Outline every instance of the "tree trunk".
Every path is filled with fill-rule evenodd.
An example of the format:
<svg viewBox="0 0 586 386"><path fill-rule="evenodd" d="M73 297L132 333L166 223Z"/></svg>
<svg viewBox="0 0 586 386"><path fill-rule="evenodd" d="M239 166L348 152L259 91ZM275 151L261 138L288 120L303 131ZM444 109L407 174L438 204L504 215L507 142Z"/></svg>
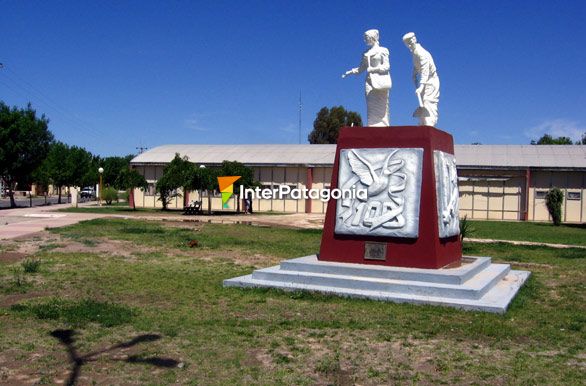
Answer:
<svg viewBox="0 0 586 386"><path fill-rule="evenodd" d="M61 204L61 196L62 198L61 191L61 186L59 186L58 189L58 204Z"/></svg>
<svg viewBox="0 0 586 386"><path fill-rule="evenodd" d="M207 190L208 196L208 214L212 215L210 214L212 213L211 206L212 208L211 199L211 191L209 190Z"/></svg>
<svg viewBox="0 0 586 386"><path fill-rule="evenodd" d="M132 201L132 206L134 211L136 211L135 199L134 194L134 188L131 188L131 192L129 192L129 197Z"/></svg>
<svg viewBox="0 0 586 386"><path fill-rule="evenodd" d="M10 206L11 208L15 208L16 207L16 203L14 199L14 190L16 186L17 185L10 180L5 180L6 186L9 190L9 194L8 195L10 199Z"/></svg>
<svg viewBox="0 0 586 386"><path fill-rule="evenodd" d="M237 213L240 213L241 209L241 205L239 204L241 204L240 200L241 202L239 195L234 195L236 196L237 206Z"/></svg>

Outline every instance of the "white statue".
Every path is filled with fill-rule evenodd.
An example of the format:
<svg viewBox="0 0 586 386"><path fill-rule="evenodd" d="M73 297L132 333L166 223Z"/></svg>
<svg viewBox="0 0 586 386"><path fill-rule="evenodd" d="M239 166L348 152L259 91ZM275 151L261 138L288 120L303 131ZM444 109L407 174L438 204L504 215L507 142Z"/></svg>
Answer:
<svg viewBox="0 0 586 386"><path fill-rule="evenodd" d="M415 92L419 102L419 106L412 115L418 117L420 125L436 126L438 119L438 106L440 91L439 92L440 84L435 65L431 54L418 43L415 35L412 31L403 36L403 41L413 55L413 78L416 88Z"/></svg>
<svg viewBox="0 0 586 386"><path fill-rule="evenodd" d="M368 126L389 126L389 91L392 85L390 74L389 52L387 48L379 46L379 30L372 29L365 32L364 37L365 42L370 48L364 52L360 66L347 71L342 78L352 74L358 74L365 71L368 73L365 84L365 90L367 106L367 116Z"/></svg>

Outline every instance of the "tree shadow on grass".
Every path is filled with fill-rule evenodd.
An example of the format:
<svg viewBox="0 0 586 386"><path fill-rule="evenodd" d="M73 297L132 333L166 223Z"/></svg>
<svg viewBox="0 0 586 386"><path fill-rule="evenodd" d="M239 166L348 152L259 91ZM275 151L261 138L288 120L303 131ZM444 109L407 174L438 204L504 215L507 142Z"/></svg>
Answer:
<svg viewBox="0 0 586 386"><path fill-rule="evenodd" d="M141 343L153 342L161 339L161 335L155 334L146 334L140 335L128 341L120 343L104 349L91 352L86 354L80 355L74 347L76 331L69 329L66 330L58 329L51 332L50 335L59 340L65 347L68 353L69 360L73 367L65 385L75 385L83 365L94 360L100 355L122 349L131 347ZM128 363L139 364L145 364L165 368L173 368L178 366L180 362L170 358L150 357L144 358L134 355L122 360Z"/></svg>

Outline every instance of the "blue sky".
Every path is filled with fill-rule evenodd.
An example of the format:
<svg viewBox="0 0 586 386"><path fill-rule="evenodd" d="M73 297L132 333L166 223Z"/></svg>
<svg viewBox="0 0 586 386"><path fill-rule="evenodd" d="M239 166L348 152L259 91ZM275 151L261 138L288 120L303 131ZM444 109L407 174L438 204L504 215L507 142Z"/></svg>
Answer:
<svg viewBox="0 0 586 386"><path fill-rule="evenodd" d="M304 144L318 110L324 106L342 105L367 117L363 92L364 76L341 79L340 74L357 65L365 48L362 38L364 30L377 27L381 33L381 44L391 51L391 125L416 125L411 115L417 103L411 78L411 55L400 39L405 32L414 31L425 48L433 54L441 81L440 117L438 127L453 134L457 143L524 144L546 132L575 137L586 130L586 1L264 1L32 1L0 0L0 86L0 99L10 105L24 106L27 102L50 118L50 128L58 139L102 155L120 155L136 152L135 147L177 143L298 143L298 98L302 91L302 139Z"/></svg>

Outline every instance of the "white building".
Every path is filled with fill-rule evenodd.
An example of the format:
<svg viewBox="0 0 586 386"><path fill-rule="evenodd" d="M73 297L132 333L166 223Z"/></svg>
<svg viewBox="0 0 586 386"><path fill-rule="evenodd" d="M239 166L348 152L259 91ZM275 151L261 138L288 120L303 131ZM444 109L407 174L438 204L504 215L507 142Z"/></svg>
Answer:
<svg viewBox="0 0 586 386"><path fill-rule="evenodd" d="M455 153L458 166L460 197L460 214L476 219L547 221L549 217L545 204L545 193L555 185L564 191L563 222L586 222L586 202L583 197L586 186L586 145L455 145ZM165 145L153 148L135 157L131 162L131 166L143 174L149 183L147 192L135 191L136 206L151 207L162 207L155 193L155 183L176 153L188 157L191 162L211 167L220 165L224 160L238 161L254 169L255 177L265 188L287 183L290 187L329 188L336 145L289 145L268 144L264 145ZM319 200L267 200L257 199L253 204L253 210L261 211L324 213L327 205ZM223 211L219 194L212 199L213 210ZM170 208L183 208L183 201L180 197L171 203ZM197 192L188 192L189 199L198 199Z"/></svg>

